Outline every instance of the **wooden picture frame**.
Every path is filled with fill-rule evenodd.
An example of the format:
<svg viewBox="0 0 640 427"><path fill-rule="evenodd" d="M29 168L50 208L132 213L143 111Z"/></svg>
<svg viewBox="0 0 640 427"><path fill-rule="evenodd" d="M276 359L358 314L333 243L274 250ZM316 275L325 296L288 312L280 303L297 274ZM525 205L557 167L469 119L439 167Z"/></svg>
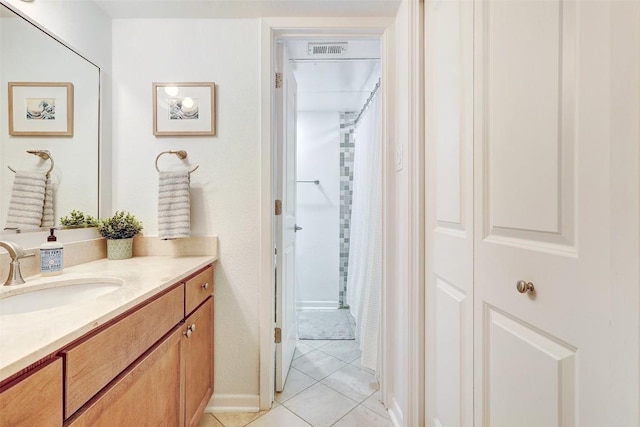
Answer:
<svg viewBox="0 0 640 427"><path fill-rule="evenodd" d="M216 132L215 83L211 82L202 82L198 83L153 83L153 135L158 136L214 136Z"/></svg>
<svg viewBox="0 0 640 427"><path fill-rule="evenodd" d="M8 82L8 88L9 134L15 136L73 136L74 118L74 87L72 83L66 82Z"/></svg>

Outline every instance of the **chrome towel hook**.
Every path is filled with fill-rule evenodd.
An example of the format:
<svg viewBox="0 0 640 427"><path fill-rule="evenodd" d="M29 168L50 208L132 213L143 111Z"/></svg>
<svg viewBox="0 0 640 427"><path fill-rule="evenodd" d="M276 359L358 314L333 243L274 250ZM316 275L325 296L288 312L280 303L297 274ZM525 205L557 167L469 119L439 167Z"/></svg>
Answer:
<svg viewBox="0 0 640 427"><path fill-rule="evenodd" d="M46 174L48 178L48 176L49 176L54 167L54 161L49 151L47 150L26 150L27 153L35 155L39 157L43 160L50 160L51 164L50 168L49 169ZM9 170L16 174L16 170L9 166L7 166Z"/></svg>
<svg viewBox="0 0 640 427"><path fill-rule="evenodd" d="M164 151L158 154L158 155L155 160L155 168L159 174L160 170L158 166L158 161L161 156L165 154L175 154L179 159L183 160L187 158L187 152L184 150L167 150L169 151ZM199 164L193 168L193 169L189 171L189 174L193 173L193 172L199 168Z"/></svg>

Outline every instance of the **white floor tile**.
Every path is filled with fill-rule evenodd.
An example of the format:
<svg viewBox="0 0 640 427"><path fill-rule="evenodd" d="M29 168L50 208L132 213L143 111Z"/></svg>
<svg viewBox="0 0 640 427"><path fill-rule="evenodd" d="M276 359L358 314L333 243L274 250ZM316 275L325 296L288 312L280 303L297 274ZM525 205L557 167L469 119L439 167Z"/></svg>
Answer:
<svg viewBox="0 0 640 427"><path fill-rule="evenodd" d="M347 363L349 363L353 361L361 356L361 351L358 343L354 340L336 340L323 346L320 350L333 356Z"/></svg>
<svg viewBox="0 0 640 427"><path fill-rule="evenodd" d="M330 426L354 408L358 403L329 388L320 383L318 383L313 386L300 393L282 405L286 407L294 413L302 418L314 427Z"/></svg>
<svg viewBox="0 0 640 427"><path fill-rule="evenodd" d="M344 362L334 357L320 351L313 351L295 359L292 363L292 367L317 380L321 380L339 369L346 365Z"/></svg>
<svg viewBox="0 0 640 427"><path fill-rule="evenodd" d="M224 427L212 414L204 413L199 422L198 427Z"/></svg>
<svg viewBox="0 0 640 427"><path fill-rule="evenodd" d="M394 427L390 420L385 418L370 410L362 406L358 406L333 426L340 427Z"/></svg>
<svg viewBox="0 0 640 427"><path fill-rule="evenodd" d="M275 400L282 403L300 392L316 383L316 380L292 367L289 371L283 391L276 393Z"/></svg>
<svg viewBox="0 0 640 427"><path fill-rule="evenodd" d="M361 358L357 358L349 364L356 367L362 370L371 374L375 374L375 372L371 369L364 366L360 363Z"/></svg>
<svg viewBox="0 0 640 427"><path fill-rule="evenodd" d="M347 365L332 374L321 381L325 385L360 403L369 397L379 389L379 385L376 379L373 375L351 365Z"/></svg>
<svg viewBox="0 0 640 427"><path fill-rule="evenodd" d="M388 412L384 405L382 403L380 397L380 392L378 391L371 396L362 403L363 406L374 411L385 418L390 419Z"/></svg>
<svg viewBox="0 0 640 427"><path fill-rule="evenodd" d="M249 424L248 427L309 427L310 425L283 406L278 406L277 408L273 409L266 414Z"/></svg>
<svg viewBox="0 0 640 427"><path fill-rule="evenodd" d="M333 340L298 340L298 342L300 342L310 346L314 348L319 348L329 343L333 342Z"/></svg>
<svg viewBox="0 0 640 427"><path fill-rule="evenodd" d="M293 359L294 358L295 359L316 349L315 348L301 341L297 341L296 348Z"/></svg>
<svg viewBox="0 0 640 427"><path fill-rule="evenodd" d="M243 427L247 425L251 422L265 415L269 411L262 411L258 412L244 412L246 413L238 412L214 413L215 418L225 427Z"/></svg>

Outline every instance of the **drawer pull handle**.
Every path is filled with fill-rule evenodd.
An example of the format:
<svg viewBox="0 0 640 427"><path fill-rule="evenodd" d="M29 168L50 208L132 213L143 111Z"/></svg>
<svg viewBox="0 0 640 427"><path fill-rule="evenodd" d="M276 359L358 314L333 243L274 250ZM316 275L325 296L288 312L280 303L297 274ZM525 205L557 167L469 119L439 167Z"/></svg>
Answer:
<svg viewBox="0 0 640 427"><path fill-rule="evenodd" d="M196 325L194 324L191 325L187 327L187 330L182 334L188 338L190 338L196 328Z"/></svg>
<svg viewBox="0 0 640 427"><path fill-rule="evenodd" d="M206 282L202 284L201 287L201 288L205 290L208 289L209 285L208 282Z"/></svg>

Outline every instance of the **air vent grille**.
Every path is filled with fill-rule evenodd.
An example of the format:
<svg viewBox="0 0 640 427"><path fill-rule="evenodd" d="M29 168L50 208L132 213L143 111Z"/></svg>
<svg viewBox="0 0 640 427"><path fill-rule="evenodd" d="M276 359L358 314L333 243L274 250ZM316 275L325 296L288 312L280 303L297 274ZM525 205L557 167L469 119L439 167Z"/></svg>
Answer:
<svg viewBox="0 0 640 427"><path fill-rule="evenodd" d="M348 42L334 42L332 43L308 43L308 54L311 56L338 55L343 55L347 53Z"/></svg>

